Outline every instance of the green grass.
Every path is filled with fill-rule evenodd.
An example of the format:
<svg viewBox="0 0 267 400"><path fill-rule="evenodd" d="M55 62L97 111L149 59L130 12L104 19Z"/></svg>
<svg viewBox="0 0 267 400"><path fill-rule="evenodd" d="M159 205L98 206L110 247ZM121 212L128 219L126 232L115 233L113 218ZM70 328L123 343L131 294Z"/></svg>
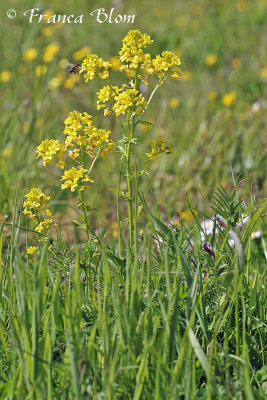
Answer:
<svg viewBox="0 0 267 400"><path fill-rule="evenodd" d="M35 256L25 259L25 252L19 244L24 230L13 226L11 242L4 242L1 275L1 377L0 394L3 399L67 399L98 398L113 399L264 399L263 383L266 379L266 350L265 279L263 248L264 239L252 241L250 237L255 225L260 223L265 207L253 208L250 213L250 221L235 238L236 250L227 245L229 238L234 236L233 231L220 230L213 239L215 258L201 250L200 227L195 222L190 231L184 226L168 227L150 212L142 197L147 212L149 225L143 238L136 243L133 256L129 251L121 258L109 244L101 248L95 241L71 246L58 239L46 241L44 247ZM240 213L240 204L229 217L233 218ZM188 239L193 236L195 243L192 248Z"/></svg>
<svg viewBox="0 0 267 400"><path fill-rule="evenodd" d="M0 145L0 399L37 399L148 400L237 399L256 400L266 398L267 373L266 360L266 263L267 259L266 228L266 76L263 72L266 62L267 35L264 24L267 14L266 1L197 0L176 2L154 1L149 13L144 12L144 2L134 0L122 5L122 13L137 13L134 26L98 24L91 19L80 25L52 28L52 36L43 35L44 24L27 25L21 14L33 6L27 0L6 2L0 17ZM62 65L62 58L73 63L73 53L86 45L106 60L120 50L122 38L131 27L152 35L154 55L166 49L180 51L184 78L181 82L165 84L152 102L145 119L153 124L138 127L137 135L140 151L136 160L140 167L149 149L148 140L164 134L173 154L163 155L146 167L149 173L140 177L138 191L139 218L136 222L134 249L129 248L127 233L127 209L121 198L117 205L116 190L118 186L120 158L118 152L96 164L95 183L90 187L89 202L93 207L88 220L102 242L86 240L82 230L73 223L75 196L60 189L58 172L51 166L42 169L35 152L42 139L61 139L65 118L72 109L92 114L96 126L111 130L113 139L119 138L119 127L110 119L105 119L95 106L97 83L85 84L81 78L71 90L64 87L70 73ZM50 238L37 234L21 211L23 197L33 185L50 194L58 227ZM43 9L51 8L58 14L87 14L100 6L95 0L85 7L84 1L56 1L38 2ZM208 234L203 229L203 220L216 220L217 214L228 224L227 230L219 226ZM59 43L59 52L49 64L42 61L44 47L52 43ZM230 108L222 103L223 95L231 91L236 92L236 101ZM37 58L27 62L22 55L31 46L37 49ZM207 54L216 54L217 62L212 68L205 64ZM47 72L39 78L35 73L36 65L46 64ZM11 8L17 9L17 18L9 21L5 12ZM34 256L26 255L28 245L37 245L39 249ZM239 230L236 226L244 213L250 220ZM211 244L215 257L202 249L203 241ZM115 223L119 213L121 220L120 244ZM51 80L60 73L60 86L52 88ZM12 74L6 83L1 77L4 70ZM171 98L179 99L179 107L171 108ZM218 94L211 102L207 96L212 90ZM121 174L121 190L126 190L125 177ZM110 2L104 1L100 5L110 10ZM240 59L240 66L234 66L233 59ZM114 82L121 78L114 70ZM255 231L262 232L255 238Z"/></svg>

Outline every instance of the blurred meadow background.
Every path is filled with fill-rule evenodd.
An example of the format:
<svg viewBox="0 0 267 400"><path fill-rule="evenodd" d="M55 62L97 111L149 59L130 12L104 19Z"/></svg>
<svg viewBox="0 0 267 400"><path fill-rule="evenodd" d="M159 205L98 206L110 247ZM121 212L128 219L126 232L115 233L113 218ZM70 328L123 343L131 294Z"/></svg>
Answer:
<svg viewBox="0 0 267 400"><path fill-rule="evenodd" d="M61 201L66 194L59 189L56 169L40 169L41 160L36 160L35 147L44 139L62 137L63 122L71 110L86 111L93 116L99 126L104 125L116 136L117 126L110 121L103 120L101 111L96 111L96 91L99 87L93 81L86 85L81 76L68 73L67 63L79 63L88 52L98 53L101 57L111 60L114 72L114 81L120 80L118 55L122 39L129 29L138 29L149 34L154 41L151 51L155 55L165 49L175 51L182 59L182 81L176 84L167 82L154 100L146 117L154 126L139 125L138 137L143 143L143 156L149 149L148 141L158 136L164 136L173 150L169 156L163 156L150 166L150 178L159 204L168 210L169 218L187 211L187 197L194 201L194 207L206 210L216 185L222 184L226 187L232 186L231 165L236 178L245 179L241 186L242 191L253 194L262 199L266 190L266 98L267 67L266 58L267 36L264 26L266 21L266 1L207 1L172 2L154 1L148 12L144 12L142 1L105 1L86 4L82 1L35 3L23 1L7 1L1 11L1 70L0 74L1 94L1 187L0 210L3 215L11 215L14 198L18 196L19 202L29 187L51 188L54 200ZM92 203L97 209L96 220L107 227L116 217L114 194L108 189L116 187L117 181L116 167L118 159L110 157L96 167L95 183L90 194ZM84 14L84 22L80 24L51 24L34 22L30 25L22 13L33 7L55 14ZM99 23L88 14L100 6L109 11L113 6L118 13L136 15L134 24ZM8 19L5 12L14 7L18 13L16 19ZM65 210L61 221L67 223L70 218Z"/></svg>
<svg viewBox="0 0 267 400"><path fill-rule="evenodd" d="M267 391L266 346L266 216L267 117L267 0L230 0L150 1L133 0L51 1L8 0L1 3L0 24L0 268L0 399L120 399L125 400L264 399ZM95 53L112 64L111 82L117 85L123 84L118 56L122 39L130 29L137 29L150 35L153 42L149 49L153 57L165 50L174 51L181 59L182 76L180 81L167 80L150 104L145 118L150 124L139 124L136 131L139 147L137 162L140 166L151 148L149 141L163 135L173 152L161 155L143 166L148 173L140 177L140 218L133 249L127 241L127 211L123 198L119 206L123 232L122 248L118 245L117 200L115 191L119 177L120 156L117 151L96 164L93 173L94 183L89 186L88 196L92 209L89 216L91 226L100 236L102 244L92 236L89 241L73 221L76 217L73 210L77 198L76 194L60 188L60 171L50 165L43 169L41 159L36 159L36 147L45 139L63 138L64 121L72 110L92 114L95 126L110 130L112 139L119 138L119 128L112 117L103 118L103 111L96 108L96 92L103 85L95 80L86 84L82 75L69 73L68 63L79 64L88 53ZM36 186L51 197L51 208L58 226L49 241L31 231L31 223L22 212L23 196ZM31 25L22 13L34 7L48 15L84 15L83 24L50 24L34 19ZM133 24L98 23L90 13L101 6L108 12L114 6L116 14L137 15ZM37 245L35 254L25 251L29 243ZM151 90L143 85L139 89L147 99ZM9 19L6 12L11 9L16 9L16 18ZM128 190L123 178L120 189Z"/></svg>

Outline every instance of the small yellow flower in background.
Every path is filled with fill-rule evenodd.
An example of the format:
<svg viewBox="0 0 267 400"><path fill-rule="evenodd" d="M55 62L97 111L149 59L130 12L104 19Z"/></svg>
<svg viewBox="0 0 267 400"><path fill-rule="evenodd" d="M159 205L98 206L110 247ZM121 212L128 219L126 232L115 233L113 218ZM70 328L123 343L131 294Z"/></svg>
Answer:
<svg viewBox="0 0 267 400"><path fill-rule="evenodd" d="M30 125L29 122L25 121L27 122L22 123L21 128L22 132L25 133L29 130Z"/></svg>
<svg viewBox="0 0 267 400"><path fill-rule="evenodd" d="M75 61L79 61L86 57L86 56L92 52L91 48L87 46L84 47L76 51L72 54L72 56Z"/></svg>
<svg viewBox="0 0 267 400"><path fill-rule="evenodd" d="M241 62L239 58L234 58L231 63L233 68L238 68L240 66Z"/></svg>
<svg viewBox="0 0 267 400"><path fill-rule="evenodd" d="M169 104L170 108L174 109L179 107L180 103L179 99L176 97L172 97L169 102Z"/></svg>
<svg viewBox="0 0 267 400"><path fill-rule="evenodd" d="M42 127L44 124L44 120L40 117L38 118L37 119L35 125L37 127Z"/></svg>
<svg viewBox="0 0 267 400"><path fill-rule="evenodd" d="M47 69L48 70L46 65L37 65L36 68L35 72L37 77L44 75L47 73Z"/></svg>
<svg viewBox="0 0 267 400"><path fill-rule="evenodd" d="M186 221L190 221L194 220L194 218L190 210L186 210L188 211L182 211L180 214L181 218Z"/></svg>
<svg viewBox="0 0 267 400"><path fill-rule="evenodd" d="M209 92L207 96L209 101L213 101L218 97L218 93L216 91L213 91Z"/></svg>
<svg viewBox="0 0 267 400"><path fill-rule="evenodd" d="M236 93L232 91L230 92L229 92L223 95L222 100L223 104L228 107L230 107L235 103L236 99Z"/></svg>
<svg viewBox="0 0 267 400"><path fill-rule="evenodd" d="M53 31L52 27L47 26L49 27L44 27L41 32L44 37L49 37L53 35Z"/></svg>
<svg viewBox="0 0 267 400"><path fill-rule="evenodd" d="M28 48L30 49L25 50L23 54L23 58L27 61L31 61L35 59L36 58L38 53L37 54L37 49L33 48Z"/></svg>
<svg viewBox="0 0 267 400"><path fill-rule="evenodd" d="M149 143L152 147L152 149L150 153L146 153L147 156L149 160L154 160L157 155L163 153L167 153L167 154L171 153L171 148L167 147L167 145L164 137L158 137L155 142L153 140L149 141Z"/></svg>
<svg viewBox="0 0 267 400"><path fill-rule="evenodd" d="M67 68L69 63L68 59L64 58L63 58L59 61L58 65L59 63L60 68L65 69Z"/></svg>
<svg viewBox="0 0 267 400"><path fill-rule="evenodd" d="M48 19L54 15L54 13L50 8L48 11L47 9L44 13L43 12L44 16L43 20L47 22Z"/></svg>
<svg viewBox="0 0 267 400"><path fill-rule="evenodd" d="M217 62L217 56L213 54L209 54L205 59L205 61L206 65L210 66L214 66Z"/></svg>
<svg viewBox="0 0 267 400"><path fill-rule="evenodd" d="M118 236L118 226L117 221L116 223L115 221L111 223L111 228L110 226L113 238L117 238Z"/></svg>
<svg viewBox="0 0 267 400"><path fill-rule="evenodd" d="M192 72L190 71L183 71L182 74L182 80L187 81L191 80L192 78Z"/></svg>
<svg viewBox="0 0 267 400"><path fill-rule="evenodd" d="M164 7L157 7L155 10L155 15L158 17L164 17L162 16L166 15L166 11Z"/></svg>
<svg viewBox="0 0 267 400"><path fill-rule="evenodd" d="M245 7L246 9L246 5L245 1L241 0L236 3L236 7L237 11L241 12L244 11Z"/></svg>
<svg viewBox="0 0 267 400"><path fill-rule="evenodd" d="M267 67L263 67L265 68L262 68L260 72L260 76L265 79L267 79Z"/></svg>
<svg viewBox="0 0 267 400"><path fill-rule="evenodd" d="M27 248L27 254L33 255L34 254L37 252L38 248L34 246L31 246Z"/></svg>
<svg viewBox="0 0 267 400"><path fill-rule="evenodd" d="M45 47L44 50L43 56L43 60L45 63L49 63L49 62L53 61L53 60L58 53L59 51L59 44L57 43L51 43L51 44Z"/></svg>
<svg viewBox="0 0 267 400"><path fill-rule="evenodd" d="M11 154L12 152L11 148L5 148L2 153L4 158L8 158Z"/></svg>
<svg viewBox="0 0 267 400"><path fill-rule="evenodd" d="M58 88L63 82L65 78L65 74L62 72L60 72L56 74L56 76L51 79L48 84L48 88L51 90L54 90Z"/></svg>
<svg viewBox="0 0 267 400"><path fill-rule="evenodd" d="M111 65L111 69L114 71L119 71L122 64L121 65L120 58L117 56L111 57L109 61Z"/></svg>
<svg viewBox="0 0 267 400"><path fill-rule="evenodd" d="M79 75L73 75L69 77L64 81L64 87L69 90L70 90L74 87L76 83L79 79Z"/></svg>
<svg viewBox="0 0 267 400"><path fill-rule="evenodd" d="M187 22L187 17L184 15L182 15L180 16L175 19L175 23L180 27L182 27L186 26L186 25L188 21Z"/></svg>
<svg viewBox="0 0 267 400"><path fill-rule="evenodd" d="M11 77L11 73L9 71L5 70L1 72L0 76L0 80L3 82L7 82L9 81Z"/></svg>

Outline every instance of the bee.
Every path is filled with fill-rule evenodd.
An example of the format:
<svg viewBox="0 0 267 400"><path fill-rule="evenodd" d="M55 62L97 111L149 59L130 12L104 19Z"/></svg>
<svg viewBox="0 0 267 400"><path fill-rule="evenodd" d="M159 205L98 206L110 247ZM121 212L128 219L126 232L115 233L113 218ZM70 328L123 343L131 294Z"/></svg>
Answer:
<svg viewBox="0 0 267 400"><path fill-rule="evenodd" d="M81 65L79 64L68 64L68 67L70 67L69 69L69 73L73 73L75 74L81 69Z"/></svg>

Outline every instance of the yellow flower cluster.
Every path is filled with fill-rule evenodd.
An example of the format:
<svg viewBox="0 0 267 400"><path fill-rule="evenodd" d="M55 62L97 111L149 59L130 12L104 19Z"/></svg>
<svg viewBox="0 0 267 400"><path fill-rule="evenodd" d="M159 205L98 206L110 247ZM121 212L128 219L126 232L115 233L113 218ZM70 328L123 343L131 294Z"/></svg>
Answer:
<svg viewBox="0 0 267 400"><path fill-rule="evenodd" d="M37 157L35 158L42 157L43 159L43 165L45 166L50 163L53 157L60 149L60 144L58 140L56 140L50 139L52 140L46 139L48 140L44 140L37 148Z"/></svg>
<svg viewBox="0 0 267 400"><path fill-rule="evenodd" d="M27 254L33 255L34 254L35 254L38 249L36 246L29 246L31 247L27 248Z"/></svg>
<svg viewBox="0 0 267 400"><path fill-rule="evenodd" d="M150 36L146 34L142 34L139 30L130 30L127 34L122 41L123 45L121 50L119 53L121 62L126 62L127 66L124 65L122 68L123 70L132 69L137 69L139 65L145 62L146 56L143 49L153 42L150 38Z"/></svg>
<svg viewBox="0 0 267 400"><path fill-rule="evenodd" d="M150 160L154 160L158 154L163 153L167 153L167 154L171 153L171 148L167 146L166 142L164 137L158 137L155 142L153 140L149 141L149 143L152 147L152 149L150 153L146 153L146 154L149 159Z"/></svg>
<svg viewBox="0 0 267 400"><path fill-rule="evenodd" d="M121 62L126 64L122 64L121 70L122 70L131 75L131 71L140 69L149 74L149 76L156 75L159 77L163 77L168 72L170 72L172 78L177 79L181 77L180 69L177 68L181 64L180 59L174 52L164 51L153 59L150 53L145 53L143 49L153 42L148 34L143 34L138 30L133 30L128 32L128 33L123 40L123 47L119 53Z"/></svg>
<svg viewBox="0 0 267 400"><path fill-rule="evenodd" d="M68 114L68 116L65 121L64 138L61 142L53 139L45 139L37 148L37 158L41 157L43 160L43 165L45 166L50 163L55 156L59 159L57 166L64 170L66 163L65 159L67 155L71 160L75 160L78 168L73 167L65 171L61 180L65 181L62 185L62 189L69 188L73 191L78 187L80 191L87 189L83 182L93 182L87 173L88 171L81 166L86 162L85 157L87 156L93 159L99 157L97 156L105 157L108 152L112 152L114 149L114 142L109 138L111 132L104 129L97 129L93 124L92 117L85 112L81 113L74 111Z"/></svg>
<svg viewBox="0 0 267 400"><path fill-rule="evenodd" d="M88 174L85 174L89 171L80 166L78 169L74 167L70 168L70 169L65 171L64 174L61 179L62 181L66 181L62 184L62 189L69 188L70 188L73 193L78 185L79 181L82 182L93 182L93 181L89 176ZM88 189L87 188L86 186L82 186L83 191L84 190Z"/></svg>
<svg viewBox="0 0 267 400"><path fill-rule="evenodd" d="M48 231L53 223L54 219L50 210L47 202L50 200L50 196L46 196L40 189L36 188L32 188L29 193L24 196L26 199L23 204L23 213L30 216L34 222L37 226L35 227L35 231L42 233L44 231Z"/></svg>
<svg viewBox="0 0 267 400"><path fill-rule="evenodd" d="M163 78L166 74L170 74L171 78L178 79L182 76L179 67L181 63L178 55L174 52L168 51L164 51L153 59L151 54L145 52L144 49L153 42L148 34L142 33L138 30L130 30L122 41L122 48L119 53L119 58L115 57L111 60L116 60L116 68L113 68L113 64L107 61L103 61L97 54L89 54L83 61L80 73L86 72L84 76L86 81L99 77L106 80L109 76L109 68L118 69L125 72L128 77L134 77L138 73L138 77L146 83L148 78L153 75ZM140 74L141 70L148 75L146 78ZM118 67L120 62L121 64L120 68ZM110 113L107 110L106 115Z"/></svg>
<svg viewBox="0 0 267 400"><path fill-rule="evenodd" d="M108 70L111 66L111 64L107 61L105 61L97 55L95 54L90 54L83 60L80 72L81 73L85 72L85 81L88 82L88 80L92 80L97 77L99 77L102 79L107 79L109 76L109 70Z"/></svg>
<svg viewBox="0 0 267 400"><path fill-rule="evenodd" d="M165 74L170 71L171 73L171 77L174 79L178 79L182 76L181 75L180 69L176 68L181 64L180 58L174 53L170 51L164 51L159 55L158 55L144 66L144 70L146 70L147 71L149 75L156 75L160 77L161 77Z"/></svg>
<svg viewBox="0 0 267 400"><path fill-rule="evenodd" d="M140 94L138 90L134 88L129 88L123 89L116 86L105 86L97 92L98 99L97 104L98 109L104 108L104 115L109 115L114 114L118 116L127 113L125 112L135 106L139 106L136 111L137 114L142 113L146 105L144 97Z"/></svg>

